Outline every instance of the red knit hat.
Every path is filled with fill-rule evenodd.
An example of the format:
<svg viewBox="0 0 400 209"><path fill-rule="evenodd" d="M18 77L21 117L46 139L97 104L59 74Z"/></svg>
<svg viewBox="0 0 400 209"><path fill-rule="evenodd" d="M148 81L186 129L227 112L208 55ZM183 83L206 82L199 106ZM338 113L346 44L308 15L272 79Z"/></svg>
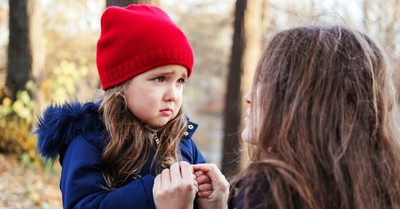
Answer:
<svg viewBox="0 0 400 209"><path fill-rule="evenodd" d="M110 7L105 10L101 19L101 34L97 43L96 62L102 86L104 90L119 84L137 75L157 67L170 64L178 64L187 68L189 77L192 70L194 59L192 48L185 35L172 21L165 12L156 7L147 5L131 5L124 8L118 7Z"/></svg>

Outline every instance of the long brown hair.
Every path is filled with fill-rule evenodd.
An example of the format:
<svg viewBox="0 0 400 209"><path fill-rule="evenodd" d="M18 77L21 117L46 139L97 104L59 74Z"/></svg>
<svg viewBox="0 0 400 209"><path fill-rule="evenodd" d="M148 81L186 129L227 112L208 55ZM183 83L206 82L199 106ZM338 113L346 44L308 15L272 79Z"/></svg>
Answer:
<svg viewBox="0 0 400 209"><path fill-rule="evenodd" d="M105 148L102 155L102 169L105 180L109 189L114 189L123 185L134 179L139 178L139 174L142 168L149 159L151 151L155 152L155 157L152 164L156 162L157 164L155 169L157 173L160 168L167 168L173 163L180 160L180 156L178 152L178 146L186 127L186 118L182 112L182 107L176 117L158 130L154 130L144 124L130 112L127 106L124 94L126 82L106 91L100 109L109 137L108 143ZM159 145L155 141L156 136L159 140Z"/></svg>
<svg viewBox="0 0 400 209"><path fill-rule="evenodd" d="M267 45L263 53L254 77L251 107L251 139L257 143L250 147L250 164L238 177L244 179L242 188L244 203L248 209L252 198L257 198L257 205L251 208L277 208L282 209L297 208L326 209L332 208L355 209L400 208L400 159L398 114L395 89L391 78L392 72L387 56L382 49L365 34L351 29L345 26L304 26L283 31L275 35ZM269 184L269 190L260 185L260 181Z"/></svg>

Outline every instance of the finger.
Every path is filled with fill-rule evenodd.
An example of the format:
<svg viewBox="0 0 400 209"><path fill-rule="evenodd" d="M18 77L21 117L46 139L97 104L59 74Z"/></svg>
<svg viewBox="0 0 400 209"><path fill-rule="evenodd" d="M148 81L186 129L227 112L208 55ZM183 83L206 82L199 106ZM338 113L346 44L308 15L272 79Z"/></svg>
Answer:
<svg viewBox="0 0 400 209"><path fill-rule="evenodd" d="M181 180L182 178L181 172L180 169L180 165L177 163L173 163L170 167L170 177L172 182L177 182Z"/></svg>
<svg viewBox="0 0 400 209"><path fill-rule="evenodd" d="M201 171L205 172L210 179L212 181L217 180L223 178L225 178L221 172L220 171L215 164L197 164L192 166L195 171Z"/></svg>
<svg viewBox="0 0 400 209"><path fill-rule="evenodd" d="M195 170L194 175L197 177L203 175L204 175L206 174L202 171L198 171L200 170L196 171Z"/></svg>
<svg viewBox="0 0 400 209"><path fill-rule="evenodd" d="M212 192L213 191L212 186L211 184L202 184L198 186L199 192L210 191Z"/></svg>
<svg viewBox="0 0 400 209"><path fill-rule="evenodd" d="M205 172L210 179L213 189L214 190L227 191L225 192L229 191L229 187L230 187L229 183L221 172L215 164L196 164L198 165L193 165L193 167L196 171L200 171L198 170Z"/></svg>
<svg viewBox="0 0 400 209"><path fill-rule="evenodd" d="M165 186L169 185L171 181L170 176L170 170L168 169L164 169L160 175L161 175L161 187L159 188L163 188Z"/></svg>
<svg viewBox="0 0 400 209"><path fill-rule="evenodd" d="M210 183L211 181L211 179L206 175L200 175L202 176L198 176L196 179L196 180L198 183L199 184Z"/></svg>
<svg viewBox="0 0 400 209"><path fill-rule="evenodd" d="M179 163L181 170L182 178L185 179L192 179L193 177L193 170L192 166L188 163L184 161L182 161Z"/></svg>
<svg viewBox="0 0 400 209"><path fill-rule="evenodd" d="M204 163L202 164L196 164L192 165L193 168L195 172L200 171L205 172L203 173L207 173L211 168L211 165L213 164Z"/></svg>
<svg viewBox="0 0 400 209"><path fill-rule="evenodd" d="M203 198L208 198L212 193L212 191L208 191L204 192L198 192L197 195L198 197Z"/></svg>
<svg viewBox="0 0 400 209"><path fill-rule="evenodd" d="M161 183L162 185L161 178L161 174L160 174L156 176L154 180L153 190L153 194L155 190L158 191L161 189Z"/></svg>
<svg viewBox="0 0 400 209"><path fill-rule="evenodd" d="M199 190L198 188L199 186L196 180L193 180L193 184L196 190L197 193Z"/></svg>

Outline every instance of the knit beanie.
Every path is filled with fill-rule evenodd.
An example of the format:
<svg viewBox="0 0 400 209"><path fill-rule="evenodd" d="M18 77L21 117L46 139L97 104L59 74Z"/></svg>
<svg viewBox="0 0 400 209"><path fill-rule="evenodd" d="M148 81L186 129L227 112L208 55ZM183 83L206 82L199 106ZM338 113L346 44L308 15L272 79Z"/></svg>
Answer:
<svg viewBox="0 0 400 209"><path fill-rule="evenodd" d="M100 37L97 43L96 56L96 62L101 83L104 90L124 82L127 80L152 69L163 65L176 64L187 67L189 77L192 70L194 59L192 48L185 35L164 11L156 7L148 5L130 5L126 7L108 7L101 16L101 32Z"/></svg>

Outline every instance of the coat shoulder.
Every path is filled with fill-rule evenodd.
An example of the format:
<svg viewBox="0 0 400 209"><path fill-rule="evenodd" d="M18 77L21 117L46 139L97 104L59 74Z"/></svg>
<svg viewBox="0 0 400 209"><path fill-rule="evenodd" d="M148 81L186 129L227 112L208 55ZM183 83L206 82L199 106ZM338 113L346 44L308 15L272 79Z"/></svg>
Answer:
<svg viewBox="0 0 400 209"><path fill-rule="evenodd" d="M60 105L52 105L47 108L39 119L34 132L38 138L37 148L39 153L46 159L54 159L58 154L62 154L74 138L80 135L83 135L93 142L94 138L100 138L95 135L101 135L105 133L104 124L99 113L99 109L100 103L91 102L85 103L71 102L73 103L67 103Z"/></svg>

